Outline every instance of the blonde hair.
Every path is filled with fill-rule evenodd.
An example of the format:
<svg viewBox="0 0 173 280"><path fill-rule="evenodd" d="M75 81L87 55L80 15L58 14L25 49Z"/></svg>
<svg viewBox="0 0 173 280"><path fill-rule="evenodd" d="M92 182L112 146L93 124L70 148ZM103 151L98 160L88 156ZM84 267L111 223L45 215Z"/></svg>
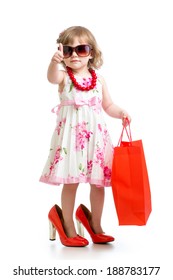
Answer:
<svg viewBox="0 0 173 280"><path fill-rule="evenodd" d="M103 64L102 53L98 46L97 42L94 36L87 28L80 26L73 26L66 29L62 32L59 35L59 37L56 42L58 43L62 43L64 45L73 44L74 38L77 37L81 42L81 44L83 39L87 41L85 42L90 45L92 48L92 54L93 58L89 60L88 65L88 67L93 67L91 68L99 69L102 65Z"/></svg>

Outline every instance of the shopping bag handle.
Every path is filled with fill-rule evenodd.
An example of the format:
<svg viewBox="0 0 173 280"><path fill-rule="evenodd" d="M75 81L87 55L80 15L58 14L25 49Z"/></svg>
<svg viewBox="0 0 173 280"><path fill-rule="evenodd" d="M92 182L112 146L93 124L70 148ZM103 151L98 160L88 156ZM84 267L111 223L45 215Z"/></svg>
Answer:
<svg viewBox="0 0 173 280"><path fill-rule="evenodd" d="M127 124L129 125L123 126L119 141L118 140L118 145L116 146L120 146L123 138L124 132L125 131L129 141L130 145L132 145L132 138L131 134L130 123Z"/></svg>

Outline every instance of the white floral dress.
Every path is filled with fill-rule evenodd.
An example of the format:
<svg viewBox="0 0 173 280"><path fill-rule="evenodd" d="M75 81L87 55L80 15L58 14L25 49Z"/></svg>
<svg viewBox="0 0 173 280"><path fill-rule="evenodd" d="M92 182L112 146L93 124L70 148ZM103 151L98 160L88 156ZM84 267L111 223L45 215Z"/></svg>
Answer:
<svg viewBox="0 0 173 280"><path fill-rule="evenodd" d="M102 86L101 81L97 78L97 83L95 88L88 91L81 91L76 89L68 76L67 75L65 85L63 91L59 93L60 103L56 108L57 118L57 123L52 138L49 155L41 176L40 181L46 183L55 185L79 183L87 183L94 184L98 187L110 186L111 172L113 153L113 146L103 118L102 105ZM91 83L91 79L81 79L77 81L85 85Z"/></svg>

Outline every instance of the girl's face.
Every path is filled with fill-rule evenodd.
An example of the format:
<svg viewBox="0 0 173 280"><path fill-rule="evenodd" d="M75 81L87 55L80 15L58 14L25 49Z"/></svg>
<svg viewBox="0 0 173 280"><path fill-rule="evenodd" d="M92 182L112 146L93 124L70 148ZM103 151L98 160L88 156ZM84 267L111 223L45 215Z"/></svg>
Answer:
<svg viewBox="0 0 173 280"><path fill-rule="evenodd" d="M70 57L66 58L64 58L64 61L65 65L73 69L74 70L78 70L86 68L88 68L88 62L92 57L92 55L90 53L88 56L84 57L78 56L78 55L74 50L72 54ZM77 37L75 37L73 41L73 44L68 44L68 46L74 47L85 44L86 45L88 45L87 41L83 39L78 40L80 39Z"/></svg>

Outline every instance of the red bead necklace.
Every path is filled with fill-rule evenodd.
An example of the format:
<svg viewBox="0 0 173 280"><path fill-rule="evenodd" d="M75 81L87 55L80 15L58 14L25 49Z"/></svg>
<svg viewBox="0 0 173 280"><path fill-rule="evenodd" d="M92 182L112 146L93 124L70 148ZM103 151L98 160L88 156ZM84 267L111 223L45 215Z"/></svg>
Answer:
<svg viewBox="0 0 173 280"><path fill-rule="evenodd" d="M74 86L79 90L84 91L88 91L92 89L96 86L97 76L95 72L96 71L91 68L88 69L91 74L92 78L91 84L88 86L84 86L79 84L76 80L76 78L75 78L71 68L67 67L66 66L67 72Z"/></svg>

